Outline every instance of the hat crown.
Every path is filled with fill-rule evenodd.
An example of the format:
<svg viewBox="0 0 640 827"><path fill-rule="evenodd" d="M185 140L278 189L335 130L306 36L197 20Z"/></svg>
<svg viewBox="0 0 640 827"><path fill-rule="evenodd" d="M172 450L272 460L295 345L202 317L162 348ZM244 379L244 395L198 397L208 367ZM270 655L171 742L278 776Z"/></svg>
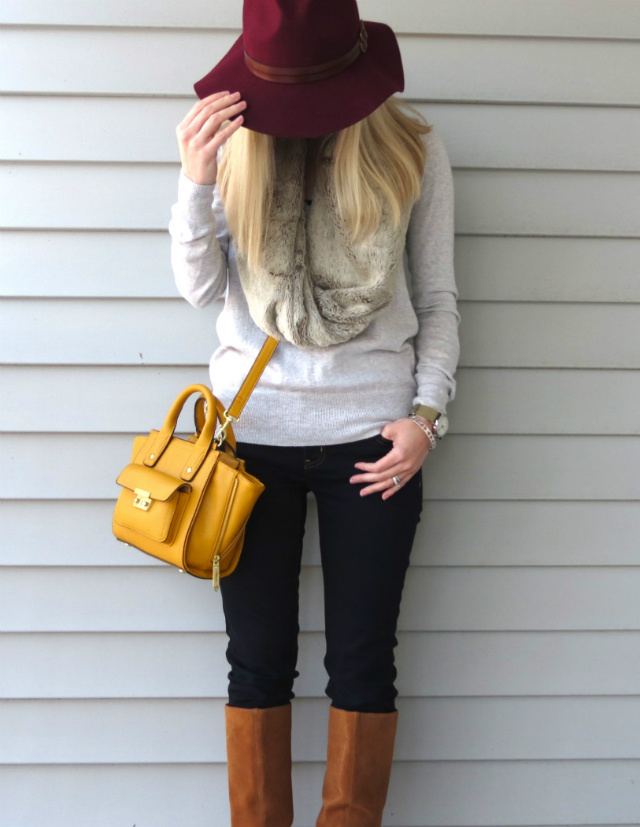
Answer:
<svg viewBox="0 0 640 827"><path fill-rule="evenodd" d="M245 0L243 10L243 43L246 53L254 60L270 66L287 68L311 66L325 63L344 56L353 46L360 34L360 18L356 0Z"/></svg>

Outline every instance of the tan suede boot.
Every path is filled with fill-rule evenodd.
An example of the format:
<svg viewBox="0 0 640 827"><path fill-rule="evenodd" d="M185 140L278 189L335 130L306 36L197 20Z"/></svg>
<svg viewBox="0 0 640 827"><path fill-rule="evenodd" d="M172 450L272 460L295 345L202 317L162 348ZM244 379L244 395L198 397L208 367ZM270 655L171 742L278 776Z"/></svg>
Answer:
<svg viewBox="0 0 640 827"><path fill-rule="evenodd" d="M383 809L386 801L391 771L397 725L398 711L386 713L374 713L349 711L330 706L329 717L327 764L322 792L323 806L316 822L316 827L381 827Z"/></svg>
<svg viewBox="0 0 640 827"><path fill-rule="evenodd" d="M291 827L293 820L293 805L291 771L291 737L292 705L288 704L264 709L255 708L247 709L225 705L225 714L231 827Z"/></svg>

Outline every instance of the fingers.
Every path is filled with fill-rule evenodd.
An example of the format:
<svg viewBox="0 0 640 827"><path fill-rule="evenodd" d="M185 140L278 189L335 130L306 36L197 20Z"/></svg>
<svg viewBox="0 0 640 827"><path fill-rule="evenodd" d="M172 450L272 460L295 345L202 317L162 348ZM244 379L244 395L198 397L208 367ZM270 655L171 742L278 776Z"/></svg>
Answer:
<svg viewBox="0 0 640 827"><path fill-rule="evenodd" d="M228 137L236 131L243 123L244 119L242 115L240 115L233 120L232 120L223 128L219 128L215 133L215 148L216 152L220 145L226 141Z"/></svg>
<svg viewBox="0 0 640 827"><path fill-rule="evenodd" d="M176 127L181 163L184 174L197 184L215 184L217 177L217 156L220 146L245 122L241 112L247 106L246 102L239 99L239 93L218 92L204 98L193 106L181 123Z"/></svg>
<svg viewBox="0 0 640 827"><path fill-rule="evenodd" d="M395 485L395 483L382 493L381 498L385 500L396 494L414 475L415 472L402 478L400 485Z"/></svg>
<svg viewBox="0 0 640 827"><path fill-rule="evenodd" d="M426 435L406 417L386 425L382 435L392 440L393 446L385 455L375 462L355 462L355 468L362 472L349 478L349 482L354 484L361 483L367 484L359 492L362 497L378 492L382 492L382 499L387 499L392 496L410 480L421 467L432 448ZM393 480L394 476L400 479L400 484L396 485Z"/></svg>
<svg viewBox="0 0 640 827"><path fill-rule="evenodd" d="M354 466L360 469L364 472L350 477L350 482L356 483L359 482L374 482L391 479L396 474L400 476L411 468L410 463L393 462L385 467L375 468L369 463L358 463ZM369 465L369 468L364 467Z"/></svg>
<svg viewBox="0 0 640 827"><path fill-rule="evenodd" d="M415 474L428 454L428 450L424 455L407 457L403 451L393 449L375 463L360 462L355 464L355 468L359 469L361 473L353 475L349 480L351 484L363 483L368 484L359 491L361 496L367 496L374 493L382 492L382 499L387 499L394 494L408 482ZM398 477L401 481L399 485L395 484L393 477Z"/></svg>
<svg viewBox="0 0 640 827"><path fill-rule="evenodd" d="M405 471L379 481L364 488L359 492L361 497L367 496L375 493L382 492L382 499L387 499L399 491L414 475L418 469L416 468L409 471ZM400 482L397 486L394 480L394 476L400 479Z"/></svg>
<svg viewBox="0 0 640 827"><path fill-rule="evenodd" d="M417 469L413 470L409 470L391 469L383 478L375 480L353 479L349 480L354 483L358 482L370 482L371 484L365 487L360 490L360 496L364 496L389 489L397 490L403 486L413 475ZM401 480L400 485L396 485L393 479L395 475Z"/></svg>
<svg viewBox="0 0 640 827"><path fill-rule="evenodd" d="M355 467L366 472L375 473L386 471L399 462L401 454L399 450L395 448L391 448L383 457L375 462L361 462L355 463Z"/></svg>
<svg viewBox="0 0 640 827"><path fill-rule="evenodd" d="M239 100L239 93L232 93L225 92L212 94L198 102L176 128L176 132L179 140L183 145L191 142L196 146L200 146L216 134L221 124L237 115L246 108L246 101Z"/></svg>
<svg viewBox="0 0 640 827"><path fill-rule="evenodd" d="M213 137L217 137L222 134L221 125L226 121L235 118L233 122L234 126L237 120L242 120L242 112L247 106L246 101L238 101L221 109L209 112L205 109L198 118L202 118L199 130L195 136L193 142L196 147L203 145ZM218 140L218 147L222 142L222 140ZM194 125L198 123L198 119L195 120ZM223 129L228 130L228 125Z"/></svg>
<svg viewBox="0 0 640 827"><path fill-rule="evenodd" d="M214 93L196 102L189 111L178 126L186 129L193 123L194 119L200 115L207 108L211 111L212 106L224 99L231 97L231 93L228 91Z"/></svg>
<svg viewBox="0 0 640 827"><path fill-rule="evenodd" d="M353 484L362 483L368 483L370 484L360 490L360 495L363 496L390 488L396 489L400 487L410 479L420 466L415 463L400 462L396 462L381 470L375 471L370 471L352 476L349 481ZM380 463L359 463L355 466L376 466ZM400 486L396 486L393 480L394 476L398 476L401 481Z"/></svg>

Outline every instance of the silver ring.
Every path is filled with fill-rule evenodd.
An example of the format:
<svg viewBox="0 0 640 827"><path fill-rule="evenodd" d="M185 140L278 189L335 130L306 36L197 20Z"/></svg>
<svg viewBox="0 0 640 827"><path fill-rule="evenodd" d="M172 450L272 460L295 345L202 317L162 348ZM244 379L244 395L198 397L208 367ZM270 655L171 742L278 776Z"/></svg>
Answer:
<svg viewBox="0 0 640 827"><path fill-rule="evenodd" d="M396 486L400 486L401 482L401 478L397 475L396 475L392 478L395 485Z"/></svg>

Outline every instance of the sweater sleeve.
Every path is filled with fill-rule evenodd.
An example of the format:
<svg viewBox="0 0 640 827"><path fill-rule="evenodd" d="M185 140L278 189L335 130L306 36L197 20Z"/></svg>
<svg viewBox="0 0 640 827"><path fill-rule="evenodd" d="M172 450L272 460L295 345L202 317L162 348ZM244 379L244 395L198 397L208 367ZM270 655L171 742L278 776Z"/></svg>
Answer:
<svg viewBox="0 0 640 827"><path fill-rule="evenodd" d="M171 261L175 282L179 293L195 307L202 307L224 295L227 284L229 233L222 203L217 185L203 185L193 182L181 169L178 184L178 199L171 209L171 217L168 228L171 236Z"/></svg>
<svg viewBox="0 0 640 827"><path fill-rule="evenodd" d="M417 391L413 403L426 405L444 413L448 402L455 398L456 382L454 378L460 351L458 331L460 317L457 307L458 292L454 272L454 196L452 172L447 152L442 139L433 128L425 137L428 152L420 196L413 207L407 232L407 251L412 303L419 321L419 329L415 338Z"/></svg>

